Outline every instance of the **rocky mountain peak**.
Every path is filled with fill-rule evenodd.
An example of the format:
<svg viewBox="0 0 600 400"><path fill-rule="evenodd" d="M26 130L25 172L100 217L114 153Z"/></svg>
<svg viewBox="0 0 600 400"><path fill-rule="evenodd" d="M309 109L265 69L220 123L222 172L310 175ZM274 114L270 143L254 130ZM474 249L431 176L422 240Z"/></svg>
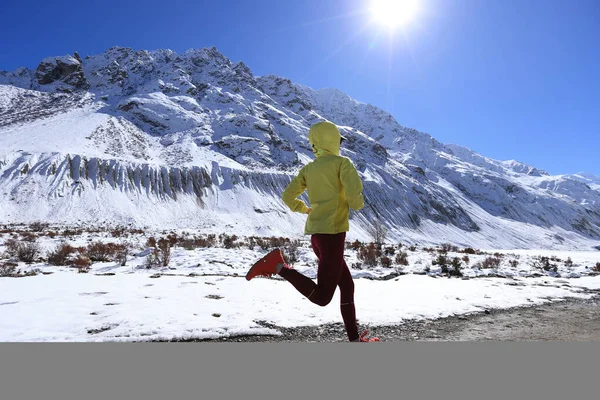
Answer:
<svg viewBox="0 0 600 400"><path fill-rule="evenodd" d="M70 87L77 89L88 89L89 85L85 77L80 59L69 55L66 56L45 58L37 67L34 78L39 85L43 85L56 84L56 90L65 91L70 91Z"/></svg>

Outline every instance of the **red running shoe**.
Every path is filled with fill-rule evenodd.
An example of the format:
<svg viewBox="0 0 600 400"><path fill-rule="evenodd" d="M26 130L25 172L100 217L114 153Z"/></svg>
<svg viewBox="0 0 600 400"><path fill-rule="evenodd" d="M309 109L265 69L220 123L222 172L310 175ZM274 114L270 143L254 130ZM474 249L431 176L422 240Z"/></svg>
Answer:
<svg viewBox="0 0 600 400"><path fill-rule="evenodd" d="M280 249L274 249L265 256L255 263L246 274L246 278L248 281L257 276L270 276L277 273L276 266L279 264L285 264L284 258L282 253Z"/></svg>
<svg viewBox="0 0 600 400"><path fill-rule="evenodd" d="M359 339L360 342L380 342L379 338L375 337L371 338L367 338L368 330L365 330L361 335Z"/></svg>

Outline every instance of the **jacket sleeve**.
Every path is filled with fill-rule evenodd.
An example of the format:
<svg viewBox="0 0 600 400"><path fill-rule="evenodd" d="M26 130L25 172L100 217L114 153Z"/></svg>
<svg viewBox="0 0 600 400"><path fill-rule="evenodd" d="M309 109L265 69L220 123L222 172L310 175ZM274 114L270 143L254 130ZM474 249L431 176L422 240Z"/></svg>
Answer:
<svg viewBox="0 0 600 400"><path fill-rule="evenodd" d="M341 165L340 172L340 179L345 192L349 207L354 210L361 210L364 206L364 198L362 193L363 185L356 169L352 163L348 158L344 158Z"/></svg>
<svg viewBox="0 0 600 400"><path fill-rule="evenodd" d="M306 181L304 175L303 170L301 170L296 177L293 178L286 188L282 194L282 199L285 204L294 212L307 213L308 209L307 205L301 200L297 199L306 189Z"/></svg>

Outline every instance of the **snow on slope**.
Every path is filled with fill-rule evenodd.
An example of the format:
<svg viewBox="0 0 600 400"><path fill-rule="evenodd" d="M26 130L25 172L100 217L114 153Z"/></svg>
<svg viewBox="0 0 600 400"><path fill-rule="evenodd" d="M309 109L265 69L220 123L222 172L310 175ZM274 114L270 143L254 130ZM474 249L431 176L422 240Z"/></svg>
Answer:
<svg viewBox="0 0 600 400"><path fill-rule="evenodd" d="M600 191L600 177L594 175L590 173L581 172L576 174L566 175L566 177L586 183L589 187L595 190Z"/></svg>

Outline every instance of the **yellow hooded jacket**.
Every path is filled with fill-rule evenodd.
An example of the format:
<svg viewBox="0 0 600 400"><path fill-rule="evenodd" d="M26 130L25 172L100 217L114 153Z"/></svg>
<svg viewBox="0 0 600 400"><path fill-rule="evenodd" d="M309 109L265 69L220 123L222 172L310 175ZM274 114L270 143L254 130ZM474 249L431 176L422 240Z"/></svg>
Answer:
<svg viewBox="0 0 600 400"><path fill-rule="evenodd" d="M364 208L364 199L362 194L363 186L357 171L349 158L340 156L339 152L341 140L341 135L335 124L328 122L321 122L313 125L309 131L309 141L316 156L315 160L303 167L282 193L282 201L294 212L307 213L309 208L303 201L297 198L307 189L309 202L312 210L308 215L305 227L305 234L334 234L349 231L349 209L358 210Z"/></svg>

